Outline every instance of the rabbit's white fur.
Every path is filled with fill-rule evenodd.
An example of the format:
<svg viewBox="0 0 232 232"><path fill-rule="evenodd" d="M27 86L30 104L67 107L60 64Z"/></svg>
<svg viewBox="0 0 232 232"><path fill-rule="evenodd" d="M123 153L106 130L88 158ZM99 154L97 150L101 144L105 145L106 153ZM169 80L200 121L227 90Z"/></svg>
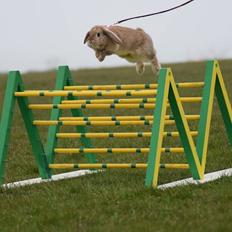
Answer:
<svg viewBox="0 0 232 232"><path fill-rule="evenodd" d="M156 56L156 51L154 48L153 43L151 37L140 28L134 29L126 27L118 26L109 26L97 25L92 28L86 35L84 42L85 43L87 42L88 46L95 50L95 54L97 59L101 62L109 55L115 54L122 58L124 58L130 62L136 63L136 70L138 74L143 74L145 69L144 62L150 62L152 69L153 73L157 74L160 68L160 65Z"/></svg>

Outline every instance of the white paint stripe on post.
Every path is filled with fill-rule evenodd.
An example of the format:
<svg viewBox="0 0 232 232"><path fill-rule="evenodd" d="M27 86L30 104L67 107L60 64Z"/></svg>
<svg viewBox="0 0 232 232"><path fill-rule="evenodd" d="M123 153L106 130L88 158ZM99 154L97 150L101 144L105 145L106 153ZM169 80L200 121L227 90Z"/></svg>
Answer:
<svg viewBox="0 0 232 232"><path fill-rule="evenodd" d="M169 188L173 188L179 186L183 186L192 184L197 185L202 184L213 181L226 176L232 176L232 168L228 168L230 169L227 169L210 173L206 174L205 175L203 180L194 180L193 178L189 178L181 180L180 180L173 182L161 185L158 186L158 189L164 190Z"/></svg>
<svg viewBox="0 0 232 232"><path fill-rule="evenodd" d="M8 189L13 188L20 187L37 184L51 182L67 179L75 178L78 177L90 174L97 173L98 171L83 170L80 170L76 171L65 173L54 175L53 175L51 179L48 179L36 178L20 181L9 183L3 185L2 188Z"/></svg>

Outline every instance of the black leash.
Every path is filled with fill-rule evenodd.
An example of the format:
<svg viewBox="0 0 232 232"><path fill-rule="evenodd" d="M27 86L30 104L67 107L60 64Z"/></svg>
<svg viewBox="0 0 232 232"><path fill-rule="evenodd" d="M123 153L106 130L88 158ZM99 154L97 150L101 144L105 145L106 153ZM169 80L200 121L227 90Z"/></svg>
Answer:
<svg viewBox="0 0 232 232"><path fill-rule="evenodd" d="M157 12L144 15L137 16L124 19L117 22L114 24L120 24L127 21L135 19L147 17L156 15L165 13L171 11L172 11L176 9L180 8L194 1L195 0L190 0L184 3L168 9Z"/></svg>

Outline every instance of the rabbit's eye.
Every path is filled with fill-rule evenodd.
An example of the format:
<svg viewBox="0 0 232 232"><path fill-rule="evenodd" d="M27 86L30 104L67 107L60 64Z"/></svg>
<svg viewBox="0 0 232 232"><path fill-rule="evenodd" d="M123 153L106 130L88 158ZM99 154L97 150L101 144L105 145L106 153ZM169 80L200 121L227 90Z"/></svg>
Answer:
<svg viewBox="0 0 232 232"><path fill-rule="evenodd" d="M100 33L98 31L97 36L98 37L100 37Z"/></svg>

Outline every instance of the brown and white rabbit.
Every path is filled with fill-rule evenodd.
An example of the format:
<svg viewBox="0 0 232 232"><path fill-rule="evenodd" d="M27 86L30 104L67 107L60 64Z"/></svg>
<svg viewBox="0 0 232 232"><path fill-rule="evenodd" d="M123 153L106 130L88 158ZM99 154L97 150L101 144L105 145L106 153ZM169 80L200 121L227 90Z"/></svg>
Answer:
<svg viewBox="0 0 232 232"><path fill-rule="evenodd" d="M114 54L118 55L120 57L125 59L130 62L136 63L136 70L138 74L142 74L145 70L144 62L150 62L154 74L157 74L160 68L160 65L156 56L156 51L154 48L153 43L151 37L140 28L134 29L126 27L118 26L111 26L97 25L92 28L86 35L84 42L85 43L87 42L88 46L94 50L97 59L101 62L106 58L104 57Z"/></svg>

